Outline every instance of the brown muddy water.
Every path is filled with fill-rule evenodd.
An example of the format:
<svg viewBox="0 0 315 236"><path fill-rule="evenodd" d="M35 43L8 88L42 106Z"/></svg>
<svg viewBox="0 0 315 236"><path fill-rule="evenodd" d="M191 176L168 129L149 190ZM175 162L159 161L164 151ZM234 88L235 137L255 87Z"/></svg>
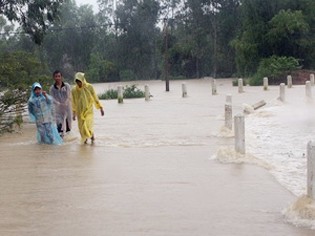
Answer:
<svg viewBox="0 0 315 236"><path fill-rule="evenodd" d="M237 95L237 88L233 88L230 81L223 80L218 86L219 95L211 96L210 80L186 81L188 89L188 98L181 98L181 81L171 82L171 91L166 94L164 83L160 81L139 82L139 88L145 83L149 84L152 95L151 101L147 102L142 99L125 99L123 104L119 104L115 101L102 101L105 108L105 116L101 117L98 111L95 112L95 129L96 141L94 145L81 145L75 122L74 129L62 146L40 145L36 143L34 125L26 122L20 133L8 134L0 137L0 236L42 235L59 235L150 236L234 235L238 236L269 235L275 236L286 235L310 236L315 234L314 230L293 226L285 221L282 211L297 198L277 182L268 171L259 166L244 164L223 164L211 158L222 145L233 145L233 138L221 138L218 134L224 123L223 117L225 97L227 93L232 93L235 112L240 111L242 102L252 103L261 100L256 88L248 88L246 95ZM97 84L96 88L99 93L109 88L113 88L118 84ZM278 88L272 88L268 96L273 97L278 93Z"/></svg>

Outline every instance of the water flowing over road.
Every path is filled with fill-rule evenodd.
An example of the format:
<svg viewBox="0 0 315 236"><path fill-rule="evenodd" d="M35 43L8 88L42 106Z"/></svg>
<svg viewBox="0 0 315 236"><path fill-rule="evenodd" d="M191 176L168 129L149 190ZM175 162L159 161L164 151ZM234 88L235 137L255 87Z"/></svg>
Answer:
<svg viewBox="0 0 315 236"><path fill-rule="evenodd" d="M253 104L263 99L267 101L266 109L274 106L279 90L278 86L270 87L269 91L263 91L261 87L245 87L245 93L238 94L237 87L233 87L231 80L217 80L218 95L211 95L211 79L206 79L185 81L189 97L181 98L181 85L183 81L171 81L170 92L165 92L165 84L161 81L141 81L135 82L140 89L147 83L153 96L147 103L144 99L125 99L123 104L118 104L116 100L101 101L105 108L105 116L101 117L98 111L95 112L95 144L80 145L79 133L75 122L73 132L65 138L66 142L60 146L40 145L36 143L34 125L26 122L20 133L8 134L0 137L0 236L42 235L51 236L59 235L150 236L175 236L209 235L240 236L264 235L275 236L285 235L312 236L315 231L309 228L297 227L286 222L282 211L298 198L266 168L251 164L223 164L215 158L219 148L234 147L234 138L221 134L224 123L224 106L226 94L232 94L233 114L242 112L244 103ZM97 92L101 93L110 88L116 89L117 84L95 84ZM249 151L260 150L254 146L260 145L256 139L253 143L248 139ZM261 150L256 156L265 156Z"/></svg>

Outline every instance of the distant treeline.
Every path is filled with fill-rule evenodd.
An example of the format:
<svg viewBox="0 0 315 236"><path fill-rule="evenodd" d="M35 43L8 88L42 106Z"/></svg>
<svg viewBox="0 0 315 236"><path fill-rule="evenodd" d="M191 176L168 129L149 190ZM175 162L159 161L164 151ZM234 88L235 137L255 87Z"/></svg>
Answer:
<svg viewBox="0 0 315 236"><path fill-rule="evenodd" d="M102 82L153 79L164 79L198 78L206 76L221 77L241 76L254 78L253 84L259 84L264 76L275 78L280 74L298 68L315 69L315 7L314 0L148 0L119 0L114 11L112 0L100 0L98 13L93 12L91 5L77 6L74 0L60 2L58 9L59 17L48 23L45 36L37 41L22 29L13 30L13 26L0 15L0 87L6 87L27 84L39 79L44 83L51 83L50 73L56 69L61 70L67 80L71 80L75 71L85 71L90 82ZM41 0L48 3L53 1Z"/></svg>

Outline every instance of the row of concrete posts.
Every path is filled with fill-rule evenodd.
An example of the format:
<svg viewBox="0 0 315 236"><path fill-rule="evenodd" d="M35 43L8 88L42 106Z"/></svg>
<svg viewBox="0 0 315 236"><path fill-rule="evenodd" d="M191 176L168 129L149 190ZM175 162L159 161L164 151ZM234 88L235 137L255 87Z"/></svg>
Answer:
<svg viewBox="0 0 315 236"><path fill-rule="evenodd" d="M307 196L313 200L315 199L315 143L310 141L307 145L307 162L308 160L307 169ZM245 119L243 114L239 114L234 117L234 122L235 150L237 153L244 154L246 153L245 144ZM225 110L225 127L231 131L233 127L232 104L232 95L226 95ZM315 85L314 80L314 75L311 73L310 80L306 82L306 94L307 98L312 98L311 87ZM280 87L280 93L279 100L285 102L285 84L281 82ZM118 87L118 103L123 103L123 88L120 84ZM149 101L151 94L150 96L149 86L145 84L145 101ZM211 84L212 88L212 95L217 95L216 82L217 80L213 79ZM238 78L238 89L239 93L244 92L243 87L243 80ZM185 82L182 85L182 97L187 97L187 88ZM263 80L263 89L268 91L268 79L266 76ZM288 88L292 88L292 76L287 77ZM262 100L259 104L266 104Z"/></svg>
<svg viewBox="0 0 315 236"><path fill-rule="evenodd" d="M315 86L315 79L314 74L310 74L310 80L306 82L306 95L308 99L312 98L311 86ZM280 93L279 100L283 101L284 103L285 99L285 84L281 82L280 87ZM120 84L118 87L118 103L123 103L123 88ZM244 90L244 85L243 78L242 80L241 78L237 80L238 88L238 92L243 94ZM211 83L212 95L216 95L218 94L217 90L216 79L212 79ZM145 92L144 90L145 96L145 101L149 101L151 96L150 94L149 87L148 85L145 85ZM187 87L185 83L182 83L182 96L183 98L188 96L187 91ZM264 77L263 80L263 88L265 91L268 90L268 85L269 87L268 81L268 77ZM288 88L292 88L292 76L288 74L287 79L287 86Z"/></svg>
<svg viewBox="0 0 315 236"><path fill-rule="evenodd" d="M118 103L123 103L123 98L124 100L123 93L123 86L119 85L117 88L117 95ZM144 88L145 101L149 101L151 96L150 92L149 87L148 85L145 85Z"/></svg>
<svg viewBox="0 0 315 236"><path fill-rule="evenodd" d="M307 145L307 196L315 202L315 142L310 141ZM245 146L245 119L243 114L239 114L234 117L234 132L235 140L234 144L235 150L238 153L245 155L246 151ZM225 111L225 128L232 130L232 98L231 94L226 96Z"/></svg>

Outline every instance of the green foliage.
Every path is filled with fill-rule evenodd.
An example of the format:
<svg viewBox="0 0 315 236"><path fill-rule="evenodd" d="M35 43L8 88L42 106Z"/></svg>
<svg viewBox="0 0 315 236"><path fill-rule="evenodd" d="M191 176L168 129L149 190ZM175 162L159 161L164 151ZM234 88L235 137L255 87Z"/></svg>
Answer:
<svg viewBox="0 0 315 236"><path fill-rule="evenodd" d="M130 85L132 86L128 86L124 87L123 97L126 98L140 98L144 97L144 92L136 87L136 85Z"/></svg>
<svg viewBox="0 0 315 236"><path fill-rule="evenodd" d="M114 11L112 7L113 1L99 0L100 11L95 15L92 6L88 4L78 7L74 1L65 1L57 0L59 20L53 22L45 21L48 30L43 42L40 47L34 44L29 35L19 34L22 29L18 29L17 34L12 34L12 25L8 25L4 19L0 18L0 53L22 50L30 52L31 57L48 65L50 73L56 69L62 70L64 78L72 78L75 72L83 70L92 82L128 81L134 80L163 78L166 74L171 78L193 78L207 76L217 77L234 75L246 78L256 73L262 58L268 58L274 55L298 58L304 69L315 69L315 7L314 0L215 0L211 1L201 0L189 0L185 1L175 0L125 0L117 1L117 6ZM49 0L19 1L7 0L4 4L8 6L13 6L11 13L15 14L19 13L18 9L24 4L23 11L27 13L29 4L43 7L48 6ZM11 78L14 83L25 80L28 75L27 69L20 69L19 65L9 62L11 69L10 71L21 71ZM26 19L33 19L32 24L42 25L41 16L35 8L32 16L26 14ZM9 79L1 74L0 83L5 83ZM43 18L46 19L48 11L43 10ZM39 81L39 76L35 75L31 78ZM7 8L1 6L0 11ZM30 63L29 68L33 67Z"/></svg>
<svg viewBox="0 0 315 236"><path fill-rule="evenodd" d="M108 100L113 99L117 99L118 95L118 91L113 89L110 89L108 90L104 93L98 95L99 99Z"/></svg>
<svg viewBox="0 0 315 236"><path fill-rule="evenodd" d="M147 79L155 77L158 66L156 44L156 42L159 36L159 30L157 26L159 9L159 1L155 0L135 1L137 0L123 0L118 2L115 14L115 20L117 24L115 29L115 33L117 37L116 44L116 52L112 57L117 59L117 64L119 71L123 71L120 75L121 80L140 79Z"/></svg>
<svg viewBox="0 0 315 236"><path fill-rule="evenodd" d="M0 135L6 132L11 132L14 130L15 126L20 127L23 122L22 117L22 113L23 113L25 109L25 105L27 101L28 96L26 91L18 90L20 89L17 89L13 90L8 90L0 94Z"/></svg>
<svg viewBox="0 0 315 236"><path fill-rule="evenodd" d="M131 70L123 70L119 72L121 73L120 74L119 76L121 81L129 81L136 80L136 76L134 72Z"/></svg>
<svg viewBox="0 0 315 236"><path fill-rule="evenodd" d="M45 67L35 58L33 54L18 51L13 53L7 53L0 54L0 86L2 90L0 94L0 133L14 130L14 125L20 126L22 121L22 117L21 115L23 111L28 97L30 93L29 91L30 87L35 81L40 82L46 91L51 83L51 77L45 76Z"/></svg>
<svg viewBox="0 0 315 236"><path fill-rule="evenodd" d="M303 51L303 47L308 45L303 45L303 41L300 40L305 37L309 31L310 27L306 21L302 11L281 10L280 12L271 19L269 23L270 29L266 37L270 43L270 48L275 54L280 55L286 54L287 55L299 55L299 51Z"/></svg>
<svg viewBox="0 0 315 236"><path fill-rule="evenodd" d="M302 11L283 10L284 9L280 10L278 14L273 17L270 21L271 28L269 32L270 38L288 37L289 35L293 35L294 33L299 31L303 32L307 32L309 30L309 26L304 19L304 15L303 15Z"/></svg>
<svg viewBox="0 0 315 236"><path fill-rule="evenodd" d="M117 69L113 62L106 60L102 59L101 55L98 53L96 54L92 53L88 71L87 72L88 77L91 78L91 82L110 82L117 81L118 79L118 74Z"/></svg>
<svg viewBox="0 0 315 236"><path fill-rule="evenodd" d="M291 0L269 0L263 1L243 0L241 7L242 24L239 33L232 42L232 44L236 51L236 61L239 75L244 76L255 74L258 69L260 61L264 58L268 58L274 55L281 57L290 57L297 58L302 61L304 67L310 69L315 66L314 60L315 52L315 31L313 30L315 25L315 6L313 0L303 0L299 1Z"/></svg>
<svg viewBox="0 0 315 236"><path fill-rule="evenodd" d="M43 40L44 35L50 23L54 21L58 16L59 12L58 11L64 0L54 0L56 1L48 0L35 0L31 1L19 0L8 0L6 1L1 1L0 8L0 15L4 15L11 21L15 21L19 23L23 28L25 32L31 36L36 44L41 44Z"/></svg>
<svg viewBox="0 0 315 236"><path fill-rule="evenodd" d="M140 90L135 84L130 86L127 85L127 86L123 88L123 98L141 98L145 96L144 91ZM99 99L116 99L118 98L118 94L117 90L111 89L110 89L105 92L105 93L98 95Z"/></svg>
<svg viewBox="0 0 315 236"><path fill-rule="evenodd" d="M293 70L297 69L299 65L298 60L292 57L284 57L272 56L272 57L261 60L257 72L252 78L250 81L250 85L262 85L263 83L263 79L264 77L268 77L269 81L273 82L271 81L278 79L278 77L284 74Z"/></svg>
<svg viewBox="0 0 315 236"><path fill-rule="evenodd" d="M246 39L247 35L245 32L242 37L243 38L237 38L232 41L231 40L231 45L236 51L236 58L235 58L237 66L237 70L239 75L247 76L253 74L256 69L258 62L259 57L258 52L258 48L256 43L250 42L251 40L250 39Z"/></svg>
<svg viewBox="0 0 315 236"><path fill-rule="evenodd" d="M3 88L17 89L16 88L24 90L31 86L35 81L42 83L43 88L51 82L51 79L46 76L47 72L44 65L41 63L39 61L33 54L21 51L11 53L5 52L7 53L0 54L0 86Z"/></svg>

